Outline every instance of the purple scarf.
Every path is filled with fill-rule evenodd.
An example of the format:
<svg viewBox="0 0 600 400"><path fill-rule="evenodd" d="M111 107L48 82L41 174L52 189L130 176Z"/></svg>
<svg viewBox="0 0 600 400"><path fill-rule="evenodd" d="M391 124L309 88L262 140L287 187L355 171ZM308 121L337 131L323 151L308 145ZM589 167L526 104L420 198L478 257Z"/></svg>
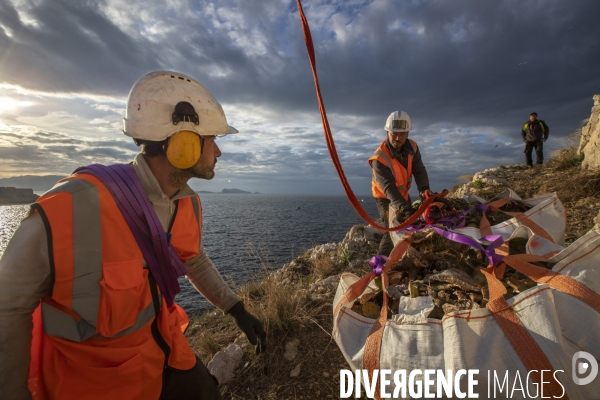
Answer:
<svg viewBox="0 0 600 400"><path fill-rule="evenodd" d="M90 174L101 180L112 195L128 225L141 251L151 273L165 298L168 306L172 305L174 297L180 292L178 277L186 274L186 269L175 250L168 242L167 235L164 231L159 219L132 166L127 164L115 164L108 166L94 164L89 166L76 169L73 174Z"/></svg>

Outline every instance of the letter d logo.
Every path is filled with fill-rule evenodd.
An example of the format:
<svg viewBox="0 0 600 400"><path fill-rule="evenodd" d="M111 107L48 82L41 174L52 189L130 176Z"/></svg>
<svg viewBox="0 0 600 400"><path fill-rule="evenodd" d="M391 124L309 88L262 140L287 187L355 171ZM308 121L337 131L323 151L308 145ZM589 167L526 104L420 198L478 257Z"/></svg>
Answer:
<svg viewBox="0 0 600 400"><path fill-rule="evenodd" d="M574 354L572 360L572 374L573 382L578 385L586 385L592 382L596 377L598 373L598 364L595 358L589 353L583 351L579 351ZM588 370L590 369L589 375L584 378L579 378L578 376L584 375Z"/></svg>

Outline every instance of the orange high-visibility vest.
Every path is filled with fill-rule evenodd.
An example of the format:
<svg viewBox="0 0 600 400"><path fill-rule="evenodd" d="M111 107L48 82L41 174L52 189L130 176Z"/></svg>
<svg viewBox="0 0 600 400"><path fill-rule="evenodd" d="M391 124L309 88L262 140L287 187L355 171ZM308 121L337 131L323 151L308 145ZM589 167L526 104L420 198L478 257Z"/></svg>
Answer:
<svg viewBox="0 0 600 400"><path fill-rule="evenodd" d="M29 387L34 399L144 399L159 399L162 387L162 375L167 366L184 371L193 368L197 360L183 332L189 323L187 315L176 303L169 308L145 265L142 253L113 197L101 181L92 175L80 174L62 180L50 191L37 200L33 207L41 216L47 231L51 271L51 289L35 311L30 366ZM202 223L201 205L198 196L179 199L171 230L171 243L183 262L198 254Z"/></svg>
<svg viewBox="0 0 600 400"><path fill-rule="evenodd" d="M396 186L403 197L408 200L409 196L409 191L412 181L412 166L413 156L409 154L407 157L407 168L404 168L400 162L392 156L391 152L386 145L387 139L385 139L372 156L367 160L371 166L374 159L391 169L395 179ZM379 181L379 179L376 175L375 170L373 170L372 185L372 193L375 198L387 198ZM416 142L410 139L409 140L415 154L418 149Z"/></svg>

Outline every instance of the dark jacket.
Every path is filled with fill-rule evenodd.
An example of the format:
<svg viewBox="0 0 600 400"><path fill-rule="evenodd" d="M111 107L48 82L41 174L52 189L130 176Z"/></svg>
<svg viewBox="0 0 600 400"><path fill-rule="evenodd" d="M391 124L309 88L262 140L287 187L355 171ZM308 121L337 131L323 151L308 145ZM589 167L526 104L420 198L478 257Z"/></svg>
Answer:
<svg viewBox="0 0 600 400"><path fill-rule="evenodd" d="M525 141L538 141L542 139L547 139L549 135L549 128L544 121L535 119L532 123L532 121L528 121L523 125L521 133L522 139Z"/></svg>
<svg viewBox="0 0 600 400"><path fill-rule="evenodd" d="M421 154L418 148L415 154L408 138L399 152L390 145L389 139L386 144L393 157L398 160L403 167L407 169L408 163L408 155L413 155L412 166L412 172L419 192L429 189L428 175L425 167L422 161ZM396 186L396 181L391 169L380 163L374 160L372 166L374 171L380 180L380 184L386 196L398 211L399 210L411 204L401 195Z"/></svg>

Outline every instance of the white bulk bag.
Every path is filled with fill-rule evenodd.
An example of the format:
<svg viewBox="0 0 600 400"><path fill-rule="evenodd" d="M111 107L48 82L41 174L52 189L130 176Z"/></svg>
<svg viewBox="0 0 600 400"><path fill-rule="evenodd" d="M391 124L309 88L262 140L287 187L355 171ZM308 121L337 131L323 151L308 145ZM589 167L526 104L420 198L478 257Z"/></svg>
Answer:
<svg viewBox="0 0 600 400"><path fill-rule="evenodd" d="M566 394L561 398L578 399L591 399L600 397L600 377L584 386L575 385L572 378L575 352L585 351L600 360L600 232L592 231L550 259L537 255L546 250L556 251L562 248L534 234L526 228L513 231L513 236L528 236L527 251L535 254L504 257L507 264L542 283L506 301L495 293L505 289L492 274L487 274L492 299L485 309L457 311L445 316L443 321L425 318L432 304L430 299L407 299L419 302L419 307L413 307L410 314L396 315L390 320L382 313L378 321L364 317L350 310L354 299L364 292L377 290L371 281L376 277L372 273L361 279L349 272L342 275L334 301L334 325L333 336L352 369L389 369L393 372L397 370L432 369L448 370L479 369L477 392L480 398L489 398L488 388L493 388L494 371L501 382L507 370L510 389L516 384L517 390L512 393L512 398L523 398L523 392L518 389L517 370L524 390L528 389L533 397L535 393L534 379L526 383L529 370L550 370L556 372L560 385L547 372L544 396ZM526 261L546 260L557 263L552 270L535 267ZM390 258L400 258L395 249ZM465 390L466 380L461 380L461 389ZM384 272L382 281L387 285L387 276ZM502 398L498 391L495 398ZM488 370L492 381L488 382ZM551 276L557 272L562 276Z"/></svg>

